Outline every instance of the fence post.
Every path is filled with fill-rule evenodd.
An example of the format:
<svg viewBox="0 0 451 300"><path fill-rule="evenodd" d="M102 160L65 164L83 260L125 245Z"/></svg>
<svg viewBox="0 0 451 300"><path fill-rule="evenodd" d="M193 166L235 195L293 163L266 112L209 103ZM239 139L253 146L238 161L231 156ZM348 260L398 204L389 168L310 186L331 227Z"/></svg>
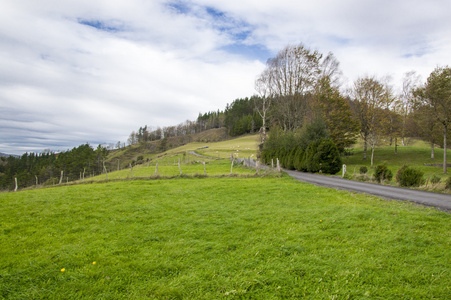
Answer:
<svg viewBox="0 0 451 300"><path fill-rule="evenodd" d="M232 159L231 166L231 175L233 172L234 159Z"/></svg>
<svg viewBox="0 0 451 300"><path fill-rule="evenodd" d="M155 172L155 176L157 176L158 168L158 162L156 163Z"/></svg>
<svg viewBox="0 0 451 300"><path fill-rule="evenodd" d="M15 177L15 187L14 191L16 192L18 190L18 186L17 177Z"/></svg>
<svg viewBox="0 0 451 300"><path fill-rule="evenodd" d="M59 184L63 183L62 182L63 176L63 171L61 171L61 176L60 177Z"/></svg>
<svg viewBox="0 0 451 300"><path fill-rule="evenodd" d="M180 162L180 158L179 157L178 165L180 173L181 176L182 174L181 166Z"/></svg>
<svg viewBox="0 0 451 300"><path fill-rule="evenodd" d="M343 164L343 172L342 170L343 174L342 172L342 178L345 176L346 172L346 164Z"/></svg>
<svg viewBox="0 0 451 300"><path fill-rule="evenodd" d="M205 161L203 161L204 171L204 175L206 176L207 175L206 170Z"/></svg>
<svg viewBox="0 0 451 300"><path fill-rule="evenodd" d="M279 159L277 157L277 171L280 172L281 171Z"/></svg>
<svg viewBox="0 0 451 300"><path fill-rule="evenodd" d="M36 182L36 186L38 186L38 178L36 174L35 176Z"/></svg>

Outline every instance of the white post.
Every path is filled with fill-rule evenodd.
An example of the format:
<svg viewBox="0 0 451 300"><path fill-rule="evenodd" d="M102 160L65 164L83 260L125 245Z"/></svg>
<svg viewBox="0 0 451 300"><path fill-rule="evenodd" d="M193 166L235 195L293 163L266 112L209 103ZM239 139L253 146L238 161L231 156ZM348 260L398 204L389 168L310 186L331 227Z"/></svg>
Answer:
<svg viewBox="0 0 451 300"><path fill-rule="evenodd" d="M343 170L342 177L344 177L346 173L346 164L343 164Z"/></svg>
<svg viewBox="0 0 451 300"><path fill-rule="evenodd" d="M256 163L256 173L258 176L260 165L260 161L257 160Z"/></svg>
<svg viewBox="0 0 451 300"><path fill-rule="evenodd" d="M180 157L178 163L178 164L180 175L182 175L182 172L180 162Z"/></svg>
<svg viewBox="0 0 451 300"><path fill-rule="evenodd" d="M277 171L280 172L281 171L279 159L277 157Z"/></svg>
<svg viewBox="0 0 451 300"><path fill-rule="evenodd" d="M15 187L14 191L16 192L18 190L18 186L17 177L15 177Z"/></svg>
<svg viewBox="0 0 451 300"><path fill-rule="evenodd" d="M204 174L206 177L207 173L206 172L205 161L203 161L204 170Z"/></svg>
<svg viewBox="0 0 451 300"><path fill-rule="evenodd" d="M59 184L63 183L62 182L63 176L63 171L61 171L61 176L60 177Z"/></svg>
<svg viewBox="0 0 451 300"><path fill-rule="evenodd" d="M131 178L133 178L133 168L132 164L130 164L131 172Z"/></svg>
<svg viewBox="0 0 451 300"><path fill-rule="evenodd" d="M155 172L155 176L157 176L158 168L158 162L156 163Z"/></svg>
<svg viewBox="0 0 451 300"><path fill-rule="evenodd" d="M231 166L231 175L233 172L234 159L232 159Z"/></svg>
<svg viewBox="0 0 451 300"><path fill-rule="evenodd" d="M271 168L274 169L274 160L272 157L271 162Z"/></svg>

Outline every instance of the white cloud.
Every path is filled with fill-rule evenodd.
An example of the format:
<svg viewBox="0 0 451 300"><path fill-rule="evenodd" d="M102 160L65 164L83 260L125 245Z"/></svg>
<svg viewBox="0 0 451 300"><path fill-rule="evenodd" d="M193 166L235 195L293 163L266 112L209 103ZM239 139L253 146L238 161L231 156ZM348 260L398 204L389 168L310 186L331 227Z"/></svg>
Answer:
<svg viewBox="0 0 451 300"><path fill-rule="evenodd" d="M286 45L302 43L323 53L332 51L340 61L344 73L351 81L364 74L393 75L396 85L404 72L416 69L425 79L435 66L448 64L451 47L451 20L447 15L451 4L446 0L427 1L334 1L330 0L306 1L283 0L277 1L252 0L228 1L200 0L149 1L141 0L66 1L45 0L41 1L3 1L0 5L0 127L0 152L18 153L46 148L69 148L87 142L91 143L125 141L129 133L143 125L156 126L174 125L188 119L195 119L199 112L221 109L236 98L252 96L254 80L264 67L264 61Z"/></svg>

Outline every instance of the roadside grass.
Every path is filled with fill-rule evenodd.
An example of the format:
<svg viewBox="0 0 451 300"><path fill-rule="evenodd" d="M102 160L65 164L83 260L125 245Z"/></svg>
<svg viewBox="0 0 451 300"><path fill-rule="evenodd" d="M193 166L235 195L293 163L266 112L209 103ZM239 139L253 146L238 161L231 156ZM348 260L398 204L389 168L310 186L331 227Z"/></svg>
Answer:
<svg viewBox="0 0 451 300"><path fill-rule="evenodd" d="M426 166L425 164L443 164L443 154L444 150L439 148L434 149L435 155L435 159L431 159L430 147L417 145L415 146L399 146L396 155L393 147L386 146L375 149L374 156L374 164L371 168L371 150L368 148L367 159L363 160L363 148L356 147L351 150L352 155L342 157L343 163L347 165L347 172L354 179L363 178L359 173L360 166L366 166L368 169L367 180L370 180L374 173L374 170L377 165L385 164L392 172L394 176L399 169L404 165L408 165L424 172L425 185L419 187L424 190L443 191L445 188L445 180L451 175L447 174L443 174L443 168L440 166ZM437 176L441 179L440 183L436 184L429 183L429 179L433 176ZM393 176L392 182L386 182L386 184L397 185ZM451 150L447 150L447 156L451 157ZM449 159L447 163L451 163ZM341 174L341 172L336 174Z"/></svg>
<svg viewBox="0 0 451 300"><path fill-rule="evenodd" d="M164 180L139 180L59 187L0 194L0 298L7 299L279 299L448 299L451 294L451 215L429 208L301 183L286 176L278 178L269 176L264 178L199 178Z"/></svg>

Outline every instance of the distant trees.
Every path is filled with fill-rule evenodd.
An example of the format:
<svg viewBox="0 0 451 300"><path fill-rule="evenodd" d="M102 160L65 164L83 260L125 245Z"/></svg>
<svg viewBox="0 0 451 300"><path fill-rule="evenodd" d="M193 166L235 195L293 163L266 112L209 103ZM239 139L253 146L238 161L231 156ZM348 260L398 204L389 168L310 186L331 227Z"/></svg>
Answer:
<svg viewBox="0 0 451 300"><path fill-rule="evenodd" d="M86 173L86 176L103 172L104 160L108 152L106 148L99 145L95 151L89 144L83 144L70 150L59 153L55 153L48 151L39 154L31 153L25 153L19 158L15 158L11 156L2 160L0 164L0 173L3 173L0 177L0 189L8 189L12 190L14 187L14 177L18 178L19 187L25 187L35 185L37 176L39 184L44 184L54 180L57 184L62 170L63 171L65 180L74 180L78 179Z"/></svg>
<svg viewBox="0 0 451 300"><path fill-rule="evenodd" d="M417 94L421 102L425 105L431 107L437 120L443 127L443 141L444 151L443 172L447 174L447 158L446 154L447 144L447 138L448 128L451 122L451 68L447 66L445 67L437 67L430 75L425 86L417 90Z"/></svg>

